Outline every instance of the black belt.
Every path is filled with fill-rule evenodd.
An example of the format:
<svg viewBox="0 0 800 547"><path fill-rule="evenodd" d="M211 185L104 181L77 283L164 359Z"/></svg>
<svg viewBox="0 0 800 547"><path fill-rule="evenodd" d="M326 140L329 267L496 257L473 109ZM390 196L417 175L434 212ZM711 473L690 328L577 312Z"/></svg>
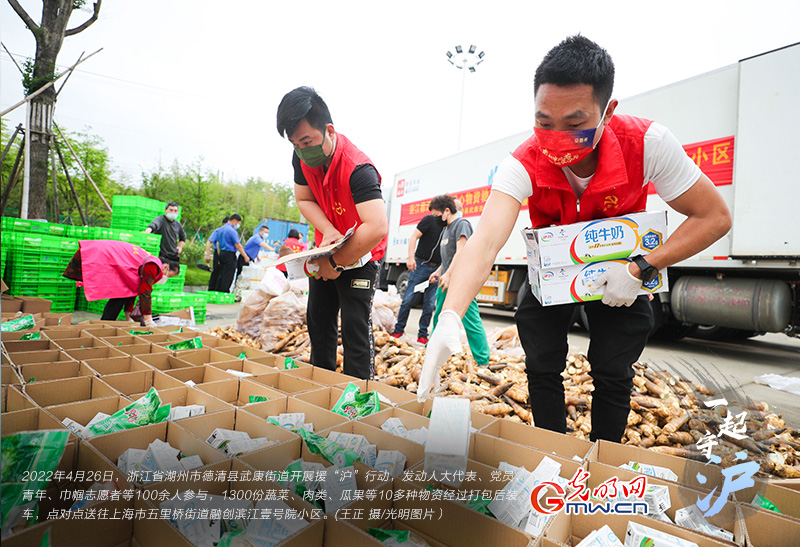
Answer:
<svg viewBox="0 0 800 547"><path fill-rule="evenodd" d="M418 261L429 265L433 267L439 267L440 264L427 261L421 259L417 259Z"/></svg>

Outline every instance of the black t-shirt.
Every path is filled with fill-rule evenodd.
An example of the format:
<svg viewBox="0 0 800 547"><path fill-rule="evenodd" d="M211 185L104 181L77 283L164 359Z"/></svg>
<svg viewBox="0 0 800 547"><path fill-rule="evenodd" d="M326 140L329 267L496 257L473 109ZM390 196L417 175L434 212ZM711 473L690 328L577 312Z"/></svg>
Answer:
<svg viewBox="0 0 800 547"><path fill-rule="evenodd" d="M382 195L378 173L375 167L370 164L363 164L356 167L350 177L350 187L354 202L356 204L376 199L382 199ZM301 161L297 155L293 153L292 163L294 170L294 182L299 185L309 186L301 167Z"/></svg>
<svg viewBox="0 0 800 547"><path fill-rule="evenodd" d="M163 257L173 261L178 261L179 257L177 250L178 241L186 241L186 236L184 230L180 222L168 220L165 215L159 215L148 226L153 234L158 234L162 235L160 247L159 257Z"/></svg>
<svg viewBox="0 0 800 547"><path fill-rule="evenodd" d="M443 227L440 223L439 218L431 214L423 218L416 227L422 234L418 240L415 252L415 258L420 261L433 263L437 265L441 263L441 259L439 245Z"/></svg>

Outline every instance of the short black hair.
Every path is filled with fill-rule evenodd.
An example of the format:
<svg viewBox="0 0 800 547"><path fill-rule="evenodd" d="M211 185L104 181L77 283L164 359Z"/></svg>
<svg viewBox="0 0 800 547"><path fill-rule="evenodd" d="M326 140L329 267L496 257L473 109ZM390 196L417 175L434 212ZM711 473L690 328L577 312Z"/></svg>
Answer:
<svg viewBox="0 0 800 547"><path fill-rule="evenodd" d="M173 272L178 273L180 272L180 266L178 262L169 260L164 260L167 264L169 268L169 270Z"/></svg>
<svg viewBox="0 0 800 547"><path fill-rule="evenodd" d="M266 225L261 225L259 228L259 233L261 230L265 230L269 231L269 227Z"/></svg>
<svg viewBox="0 0 800 547"><path fill-rule="evenodd" d="M242 221L242 217L238 214L234 213L228 218L228 221L235 220L239 221L240 222Z"/></svg>
<svg viewBox="0 0 800 547"><path fill-rule="evenodd" d="M444 212L447 208L453 213L457 212L457 208L455 203L454 198L448 195L439 195L432 199L429 205L429 210L436 210Z"/></svg>
<svg viewBox="0 0 800 547"><path fill-rule="evenodd" d="M222 224L226 224L230 219L230 217L229 216L225 216L223 219Z"/></svg>
<svg viewBox="0 0 800 547"><path fill-rule="evenodd" d="M602 107L606 105L611 97L613 89L615 70L613 61L607 51L581 34L568 37L548 52L536 70L534 78L534 96L542 84L553 84L557 86L566 86L578 84L587 84L593 86L593 96L596 102Z"/></svg>
<svg viewBox="0 0 800 547"><path fill-rule="evenodd" d="M291 91L284 96L279 105L277 113L277 129L281 137L290 138L300 122L304 119L315 129L324 132L327 125L333 123L330 112L326 104L319 94L312 87L302 86Z"/></svg>
<svg viewBox="0 0 800 547"><path fill-rule="evenodd" d="M300 234L299 234L298 230L294 229L290 229L290 230L288 233L287 238L292 238L299 239Z"/></svg>
<svg viewBox="0 0 800 547"><path fill-rule="evenodd" d="M167 203L165 207L165 210L170 207L179 207L179 204L173 201L171 201Z"/></svg>

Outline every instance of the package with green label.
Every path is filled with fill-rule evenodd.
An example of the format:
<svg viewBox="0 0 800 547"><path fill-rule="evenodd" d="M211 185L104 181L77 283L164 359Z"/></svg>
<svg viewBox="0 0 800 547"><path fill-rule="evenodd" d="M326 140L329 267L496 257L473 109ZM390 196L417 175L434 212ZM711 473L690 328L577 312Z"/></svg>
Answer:
<svg viewBox="0 0 800 547"><path fill-rule="evenodd" d="M238 356L237 358L240 359L246 359L247 357L246 352L244 351L242 351Z"/></svg>
<svg viewBox="0 0 800 547"><path fill-rule="evenodd" d="M142 426L166 421L169 417L171 404L162 405L161 400L155 388L151 388L144 396L111 415L87 427L84 432L84 437L90 437L134 428Z"/></svg>
<svg viewBox="0 0 800 547"><path fill-rule="evenodd" d="M408 530L398 530L384 529L369 527L368 533L388 546L395 547L401 546L404 547L430 547L429 543L415 533Z"/></svg>
<svg viewBox="0 0 800 547"><path fill-rule="evenodd" d="M284 369L287 370L295 369L299 368L294 359L290 357L286 357L284 360Z"/></svg>
<svg viewBox="0 0 800 547"><path fill-rule="evenodd" d="M18 318L0 323L0 332L14 332L29 329L35 327L35 321L32 315L28 315Z"/></svg>
<svg viewBox="0 0 800 547"><path fill-rule="evenodd" d="M248 404L250 404L260 402L264 402L269 400L267 397L258 395L249 395L248 398Z"/></svg>
<svg viewBox="0 0 800 547"><path fill-rule="evenodd" d="M142 331L134 329L129 330L129 334L136 336L137 335L151 335L155 333L152 331Z"/></svg>
<svg viewBox="0 0 800 547"><path fill-rule="evenodd" d="M5 536L15 526L23 521L23 511L36 505L36 500L24 502L24 492L44 490L61 459L69 436L69 430L43 430L25 432L4 436L1 443L2 479L0 486L1 533Z"/></svg>
<svg viewBox="0 0 800 547"><path fill-rule="evenodd" d="M760 494L756 494L756 495L752 501L751 504L779 513L781 512L771 501L764 497Z"/></svg>
<svg viewBox="0 0 800 547"><path fill-rule="evenodd" d="M335 442L310 432L302 428L296 432L304 439L308 448L312 453L320 455L328 461L337 467L345 467L353 465L355 461L361 460L359 454L351 450L343 448Z"/></svg>
<svg viewBox="0 0 800 547"><path fill-rule="evenodd" d="M41 333L36 332L38 333L28 333L21 336L20 339L21 341L36 340L40 340L41 338Z"/></svg>
<svg viewBox="0 0 800 547"><path fill-rule="evenodd" d="M201 349L203 346L201 337L195 337L195 338L184 340L171 344L165 346L165 348L172 351L176 351L194 349Z"/></svg>
<svg viewBox="0 0 800 547"><path fill-rule="evenodd" d="M380 404L377 391L362 394L356 384L349 383L345 388L342 394L332 409L333 412L347 417L351 419L355 419L375 413L380 410Z"/></svg>

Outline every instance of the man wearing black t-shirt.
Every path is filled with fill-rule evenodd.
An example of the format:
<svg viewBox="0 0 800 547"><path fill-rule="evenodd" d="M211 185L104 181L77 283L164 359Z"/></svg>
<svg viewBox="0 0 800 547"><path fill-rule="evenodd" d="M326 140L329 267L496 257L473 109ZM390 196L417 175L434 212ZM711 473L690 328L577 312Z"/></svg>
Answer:
<svg viewBox="0 0 800 547"><path fill-rule="evenodd" d="M372 333L372 301L378 276L378 262L384 255L388 238L388 221L380 187L380 175L369 158L342 134L335 130L327 105L311 87L300 87L286 94L278 107L277 128L282 137L287 137L294 147L293 157L295 198L301 213L315 228L315 245L322 247L341 239L348 230L355 227L353 234L336 253L313 261L319 268L315 276L309 280L309 296L307 308L307 322L311 345L311 361L316 366L335 371L337 364L338 317L341 309L341 331L344 373L364 379L371 379L374 373L374 343Z"/></svg>
<svg viewBox="0 0 800 547"><path fill-rule="evenodd" d="M410 309L414 299L416 286L420 283L427 281L432 273L437 269L441 262L439 246L443 228L446 223L442 222L443 202L447 196L438 196L430 201L429 208L431 214L423 218L417 225L409 240L407 268L411 271L398 315L398 319L392 336L398 339L402 336L408 320ZM428 329L435 305L436 283L427 285L423 292L423 304L422 313L419 320L419 328L417 342L421 344L426 344L428 340Z"/></svg>

